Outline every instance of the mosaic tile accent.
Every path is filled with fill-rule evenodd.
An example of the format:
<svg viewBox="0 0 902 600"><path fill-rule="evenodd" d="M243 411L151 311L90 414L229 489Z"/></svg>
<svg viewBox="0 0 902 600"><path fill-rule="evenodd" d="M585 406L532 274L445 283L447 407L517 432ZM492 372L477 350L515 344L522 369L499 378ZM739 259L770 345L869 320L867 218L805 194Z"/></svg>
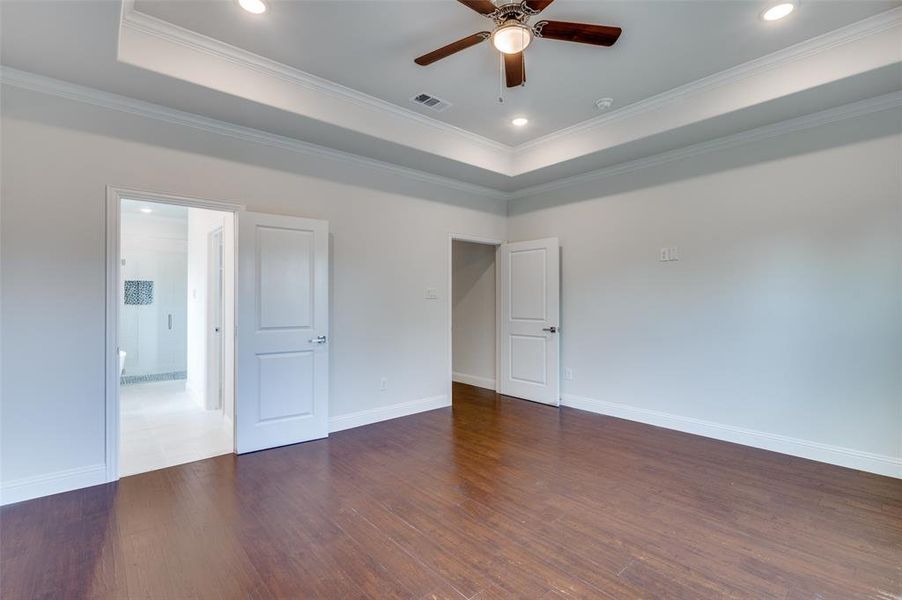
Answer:
<svg viewBox="0 0 902 600"><path fill-rule="evenodd" d="M163 381L182 380L187 379L187 371L177 371L179 372L158 373L152 374L125 376L121 376L120 381L120 385L129 385L153 382Z"/></svg>
<svg viewBox="0 0 902 600"><path fill-rule="evenodd" d="M153 303L154 295L154 282L147 280L126 280L124 283L124 303L127 305L148 305Z"/></svg>

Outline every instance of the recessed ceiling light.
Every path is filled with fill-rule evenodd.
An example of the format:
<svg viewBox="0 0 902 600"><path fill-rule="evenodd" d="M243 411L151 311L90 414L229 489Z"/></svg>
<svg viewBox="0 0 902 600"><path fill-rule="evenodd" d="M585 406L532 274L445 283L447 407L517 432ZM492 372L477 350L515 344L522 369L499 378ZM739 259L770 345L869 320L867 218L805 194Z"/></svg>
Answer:
<svg viewBox="0 0 902 600"><path fill-rule="evenodd" d="M151 208L147 207L142 207L141 209L140 207L140 212L147 214L149 214L153 212L153 211Z"/></svg>
<svg viewBox="0 0 902 600"><path fill-rule="evenodd" d="M511 124L517 127L521 127L525 126L528 122L528 119L524 117L519 117L512 119Z"/></svg>
<svg viewBox="0 0 902 600"><path fill-rule="evenodd" d="M240 6L245 10L253 14L260 14L264 13L267 9L266 4L261 0L238 0Z"/></svg>
<svg viewBox="0 0 902 600"><path fill-rule="evenodd" d="M795 10L795 4L791 2L784 2L772 6L767 9L761 14L761 18L766 21L774 21L779 20L787 16Z"/></svg>

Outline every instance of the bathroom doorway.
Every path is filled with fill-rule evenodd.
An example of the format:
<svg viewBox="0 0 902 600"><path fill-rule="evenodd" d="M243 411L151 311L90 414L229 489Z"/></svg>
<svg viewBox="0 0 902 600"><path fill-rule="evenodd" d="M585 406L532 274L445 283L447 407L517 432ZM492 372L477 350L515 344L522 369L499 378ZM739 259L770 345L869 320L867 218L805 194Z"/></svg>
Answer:
<svg viewBox="0 0 902 600"><path fill-rule="evenodd" d="M119 435L118 476L127 476L234 452L234 337L225 333L234 331L234 212L123 197L119 207L119 341Z"/></svg>

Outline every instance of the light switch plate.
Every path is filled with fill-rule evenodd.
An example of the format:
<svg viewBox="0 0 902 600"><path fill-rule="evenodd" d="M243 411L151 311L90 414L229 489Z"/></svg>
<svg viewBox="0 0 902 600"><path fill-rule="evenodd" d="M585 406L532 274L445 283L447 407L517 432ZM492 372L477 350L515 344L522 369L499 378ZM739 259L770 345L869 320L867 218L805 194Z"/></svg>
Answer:
<svg viewBox="0 0 902 600"><path fill-rule="evenodd" d="M679 259L678 247L667 247L665 248L661 248L659 254L659 262L669 262L678 261Z"/></svg>
<svg viewBox="0 0 902 600"><path fill-rule="evenodd" d="M426 288L425 293L425 299L438 299L438 293L436 288Z"/></svg>

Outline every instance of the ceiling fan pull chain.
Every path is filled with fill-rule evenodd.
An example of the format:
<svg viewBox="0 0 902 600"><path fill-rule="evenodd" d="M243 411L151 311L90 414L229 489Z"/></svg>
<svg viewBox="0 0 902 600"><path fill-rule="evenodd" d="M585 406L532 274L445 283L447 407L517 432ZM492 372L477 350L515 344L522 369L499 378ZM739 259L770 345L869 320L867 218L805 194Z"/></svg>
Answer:
<svg viewBox="0 0 902 600"><path fill-rule="evenodd" d="M504 79L504 54L499 52L499 62L500 66L499 71L499 94L498 99L499 103L503 103Z"/></svg>

